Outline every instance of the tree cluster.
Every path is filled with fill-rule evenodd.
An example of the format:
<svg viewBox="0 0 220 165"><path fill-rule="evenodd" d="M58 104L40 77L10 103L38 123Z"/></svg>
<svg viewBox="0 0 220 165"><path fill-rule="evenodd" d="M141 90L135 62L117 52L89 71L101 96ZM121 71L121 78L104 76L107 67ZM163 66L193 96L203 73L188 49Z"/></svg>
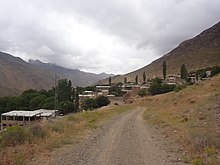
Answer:
<svg viewBox="0 0 220 165"><path fill-rule="evenodd" d="M43 90L38 91L32 89L24 91L20 96L4 97L0 98L0 113L9 112L7 111L16 110L34 110L42 108L47 109L54 109L55 104L54 99L55 101L54 94L54 88L51 90L47 90L49 91Z"/></svg>
<svg viewBox="0 0 220 165"><path fill-rule="evenodd" d="M209 67L202 69L196 71L196 73L199 77L204 78L206 77L206 71L211 71L211 77L219 73L220 73L220 66L217 66L213 67Z"/></svg>
<svg viewBox="0 0 220 165"><path fill-rule="evenodd" d="M91 110L97 108L101 108L99 107L105 106L111 103L110 102L110 101L107 97L103 96L98 96L98 97L94 99L92 98L86 98L83 102L82 106L84 110Z"/></svg>
<svg viewBox="0 0 220 165"><path fill-rule="evenodd" d="M176 86L177 85L172 85L164 84L162 83L162 79L161 79L157 77L157 78L152 79L152 82L149 89L148 88L149 93L151 93L153 95L165 93L169 92L174 91L174 90Z"/></svg>
<svg viewBox="0 0 220 165"><path fill-rule="evenodd" d="M24 91L20 96L4 97L0 98L0 113L9 112L7 111L16 110L28 110L45 109L57 109L61 110L61 113L65 113L64 114L72 112L77 112L79 109L79 103L78 90L76 87L76 91L72 86L71 81L67 81L66 79L61 79L63 80L59 80L57 86L52 88L51 90L42 90L38 91L32 89Z"/></svg>

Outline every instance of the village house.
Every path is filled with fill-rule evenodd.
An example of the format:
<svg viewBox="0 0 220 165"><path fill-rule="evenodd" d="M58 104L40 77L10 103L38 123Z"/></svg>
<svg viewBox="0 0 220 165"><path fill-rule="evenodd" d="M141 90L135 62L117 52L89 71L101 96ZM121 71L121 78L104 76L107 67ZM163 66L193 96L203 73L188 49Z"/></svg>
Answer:
<svg viewBox="0 0 220 165"><path fill-rule="evenodd" d="M100 95L106 96L106 98L108 94L109 96L109 90L111 86L96 86L96 97Z"/></svg>
<svg viewBox="0 0 220 165"><path fill-rule="evenodd" d="M14 110L9 112L3 113L1 115L1 130L5 127L9 126L18 125L26 125L31 124L39 120L43 119L47 119L51 117L54 117L58 115L58 110L50 110L40 109L38 110L30 111Z"/></svg>
<svg viewBox="0 0 220 165"><path fill-rule="evenodd" d="M194 71L193 73L189 73L188 76L188 81L192 83L193 83L197 82L196 73Z"/></svg>
<svg viewBox="0 0 220 165"><path fill-rule="evenodd" d="M179 74L178 75L174 74L169 75L166 79L165 82L165 83L169 85L173 85L182 84L182 82L181 78Z"/></svg>

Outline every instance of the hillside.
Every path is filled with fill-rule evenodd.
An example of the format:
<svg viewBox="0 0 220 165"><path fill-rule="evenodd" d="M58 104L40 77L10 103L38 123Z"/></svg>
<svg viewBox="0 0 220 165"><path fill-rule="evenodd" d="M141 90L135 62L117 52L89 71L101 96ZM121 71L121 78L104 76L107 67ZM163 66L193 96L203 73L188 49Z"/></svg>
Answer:
<svg viewBox="0 0 220 165"><path fill-rule="evenodd" d="M14 95L18 95L19 94L25 90L30 89L48 89L52 87L54 83L54 74L53 74L47 70L38 68L31 65L24 61L20 58L12 56L8 54L1 52L0 53L0 73L1 77L0 82L0 96Z"/></svg>
<svg viewBox="0 0 220 165"><path fill-rule="evenodd" d="M55 73L60 77L62 78L66 78L72 81L73 86L87 86L92 84L98 81L99 80L106 78L110 76L114 76L112 74L100 73L102 74L97 74L85 72L75 69L70 69L59 66L58 66L55 64L48 63L44 63L38 60L29 60L29 63L35 66L42 68L47 69Z"/></svg>
<svg viewBox="0 0 220 165"><path fill-rule="evenodd" d="M183 42L177 47L171 51L160 58L154 61L150 64L142 68L130 73L120 76L120 75L112 78L112 82L123 82L124 77L127 77L127 81L134 81L136 75L140 76L139 77L139 81L142 82L142 76L143 72L146 72L147 77L151 79L154 75L157 76L162 77L162 64L165 60L167 64L167 74L178 74L180 69L181 64L185 64L188 70L190 71L211 66L215 66L220 65L220 22L212 27L204 31L195 37L191 39L187 40ZM100 84L109 82L107 79L97 82Z"/></svg>
<svg viewBox="0 0 220 165"><path fill-rule="evenodd" d="M38 89L36 90L45 89L50 89L54 86L55 82L55 73L57 76L57 80L62 78L66 78L71 80L74 86L85 86L93 84L99 80L110 76L104 73L100 74L96 74L84 72L76 70L69 69L52 64L43 63L38 60L36 61L31 60L30 63L25 62L25 61L18 57L15 57L11 55L6 53L0 52L0 96L8 96L17 95L21 94L24 90L31 89Z"/></svg>
<svg viewBox="0 0 220 165"><path fill-rule="evenodd" d="M220 121L220 73L209 80L201 81L194 85L190 86L183 90L177 93L173 92L168 93L160 95L144 97L145 98L138 98L134 101L137 106L144 106L146 109L144 116L147 123L151 124L156 126L158 130L162 133L164 139L172 139L182 146L182 150L181 153L185 154L182 159L185 159L185 161L189 161L196 158L194 157L199 154L201 159L206 162L204 164L218 164L220 160ZM209 161L213 161L212 163Z"/></svg>

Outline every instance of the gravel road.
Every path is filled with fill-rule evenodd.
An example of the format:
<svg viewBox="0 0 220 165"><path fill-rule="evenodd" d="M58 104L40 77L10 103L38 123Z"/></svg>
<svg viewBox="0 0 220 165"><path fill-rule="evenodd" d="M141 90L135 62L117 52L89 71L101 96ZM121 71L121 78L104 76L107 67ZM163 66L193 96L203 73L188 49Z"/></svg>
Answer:
<svg viewBox="0 0 220 165"><path fill-rule="evenodd" d="M158 134L156 134L149 128L144 124L143 116L144 108L138 108L126 112L114 117L99 128L95 130L85 139L80 140L79 142L71 146L62 148L55 151L51 154L50 158L41 162L36 162L32 164L41 164L41 163L50 165L163 165L176 164L180 165L185 163L177 161L177 156L173 153L169 153L163 143L161 138L157 138Z"/></svg>

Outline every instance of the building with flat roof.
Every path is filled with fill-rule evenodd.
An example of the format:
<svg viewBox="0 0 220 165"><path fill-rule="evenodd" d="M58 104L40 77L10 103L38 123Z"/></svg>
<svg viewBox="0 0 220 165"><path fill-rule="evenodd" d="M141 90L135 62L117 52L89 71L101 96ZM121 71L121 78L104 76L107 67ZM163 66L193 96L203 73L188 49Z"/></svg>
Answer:
<svg viewBox="0 0 220 165"><path fill-rule="evenodd" d="M3 113L1 115L1 129L2 131L3 127L15 125L26 125L30 124L35 121L42 119L42 118L47 119L50 117L54 117L58 114L58 110L52 110L40 109L38 110L32 111L14 110L9 112Z"/></svg>

